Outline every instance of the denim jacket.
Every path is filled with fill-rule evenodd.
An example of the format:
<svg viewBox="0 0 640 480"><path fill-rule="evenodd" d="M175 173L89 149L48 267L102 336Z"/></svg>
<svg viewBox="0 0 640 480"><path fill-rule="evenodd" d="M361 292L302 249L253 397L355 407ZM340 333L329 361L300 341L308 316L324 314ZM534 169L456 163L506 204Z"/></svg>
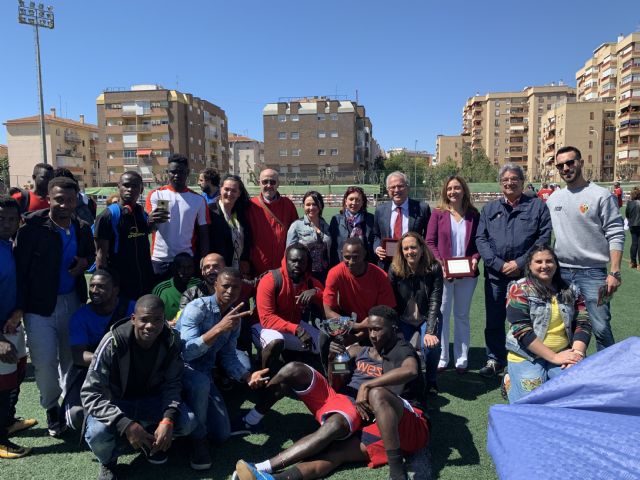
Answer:
<svg viewBox="0 0 640 480"><path fill-rule="evenodd" d="M185 362L193 368L208 375L216 364L219 355L223 370L233 379L239 381L246 375L247 371L237 359L236 350L237 339L240 333L240 324L233 331L223 333L217 337L212 345L206 345L201 336L222 320L222 316L215 295L195 299L187 305L180 316L176 329L180 334L183 358Z"/></svg>
<svg viewBox="0 0 640 480"><path fill-rule="evenodd" d="M286 245L288 246L296 242L301 243L306 246L311 250L313 262L313 272L327 271L329 263L329 253L331 245L331 238L329 232L329 226L323 218L320 218L321 244L314 226L310 221L306 215L304 217L292 223L287 234Z"/></svg>
<svg viewBox="0 0 640 480"><path fill-rule="evenodd" d="M538 297L530 282L525 278L510 283L507 295L507 319L510 325L506 338L506 348L530 361L534 361L535 355L526 348L536 339L543 341L547 333L551 318L551 302ZM576 285L571 284L570 288L575 302L568 304L562 302L558 295L558 308L564 324L566 334L570 345L577 340L583 341L588 345L591 334L591 327L584 299Z"/></svg>

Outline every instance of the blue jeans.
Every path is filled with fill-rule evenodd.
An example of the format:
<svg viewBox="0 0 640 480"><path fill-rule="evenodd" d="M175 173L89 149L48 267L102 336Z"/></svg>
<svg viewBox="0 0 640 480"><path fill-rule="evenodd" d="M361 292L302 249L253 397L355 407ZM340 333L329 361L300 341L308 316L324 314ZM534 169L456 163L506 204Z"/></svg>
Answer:
<svg viewBox="0 0 640 480"><path fill-rule="evenodd" d="M509 403L513 403L526 395L533 390L541 385L548 380L561 374L563 371L560 366L539 358L531 362L527 360L520 362L508 362L508 370L511 386L508 392Z"/></svg>
<svg viewBox="0 0 640 480"><path fill-rule="evenodd" d="M508 285L511 280L507 279L503 280L485 278L485 311L486 321L484 333L485 337L486 352L488 359L497 360L503 367L506 363L506 349L505 345L506 341L505 323L506 319L506 297Z"/></svg>
<svg viewBox="0 0 640 480"><path fill-rule="evenodd" d="M229 438L231 429L228 412L223 398L213 381L211 376L194 369L186 363L182 378L185 400L193 411L198 422L198 426L191 434L196 438L203 438L207 436L215 442L221 443Z"/></svg>
<svg viewBox="0 0 640 480"><path fill-rule="evenodd" d="M97 420L92 415L87 415L87 423L85 435L85 439L90 448L101 464L108 464L115 460L122 454L127 453L129 446L125 435L120 436L114 425L110 427ZM112 401L126 416L146 428L154 426L162 419L165 407L159 395L132 400L116 400ZM187 436L197 427L198 423L193 412L182 402L175 422L173 436Z"/></svg>
<svg viewBox="0 0 640 480"><path fill-rule="evenodd" d="M441 344L439 343L436 347L430 348L425 347L423 339L426 333L426 322L424 322L418 327L400 321L399 324L400 330L406 341L412 344L422 355L423 360L425 364L425 382L429 385L435 385L437 378L437 368L441 353ZM439 319L435 335L440 339L442 323ZM413 343L411 339L418 332L417 344Z"/></svg>
<svg viewBox="0 0 640 480"><path fill-rule="evenodd" d="M599 351L615 343L610 324L611 320L610 305L607 303L600 306L597 305L598 295L599 288L606 284L607 274L607 270L603 268L591 268L581 269L560 267L560 272L563 280L569 283L574 283L579 289L585 300L586 306L591 324L593 333L596 339L597 350Z"/></svg>

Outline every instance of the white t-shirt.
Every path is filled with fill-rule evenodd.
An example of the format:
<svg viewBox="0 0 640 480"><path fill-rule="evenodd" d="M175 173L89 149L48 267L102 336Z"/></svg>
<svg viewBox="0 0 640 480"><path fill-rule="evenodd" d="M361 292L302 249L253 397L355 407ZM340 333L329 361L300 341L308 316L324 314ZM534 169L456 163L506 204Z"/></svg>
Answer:
<svg viewBox="0 0 640 480"><path fill-rule="evenodd" d="M158 200L168 200L170 217L168 222L159 224L157 231L153 234L152 249L152 260L164 262L171 262L177 254L185 252L194 255L195 232L195 226L206 225L210 223L209 213L205 199L199 194L189 189L179 192L175 191L172 186L168 185L153 190L148 194L146 202L146 209L149 214L157 207Z"/></svg>

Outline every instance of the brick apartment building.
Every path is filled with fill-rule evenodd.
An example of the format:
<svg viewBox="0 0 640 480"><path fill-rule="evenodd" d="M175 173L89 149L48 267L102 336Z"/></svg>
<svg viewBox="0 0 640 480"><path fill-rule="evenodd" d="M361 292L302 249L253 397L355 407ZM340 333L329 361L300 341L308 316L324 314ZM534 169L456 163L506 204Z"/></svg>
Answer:
<svg viewBox="0 0 640 480"><path fill-rule="evenodd" d="M98 124L101 140L99 145L103 177L110 182L116 182L123 171L133 169L140 172L146 182L163 183L168 158L175 153L180 153L190 159L190 167L193 173L206 167L213 167L224 173L229 170L228 133L226 112L216 105L187 93L166 89L157 85L135 85L128 89L107 89L96 99Z"/></svg>
<svg viewBox="0 0 640 480"><path fill-rule="evenodd" d="M267 104L263 110L264 140L264 152L266 166L277 170L288 178L316 181L328 178L333 179L343 178L353 181L354 172L369 169L379 148L372 138L372 127L370 119L366 116L365 107L349 100L342 100L331 97L313 97L296 99Z"/></svg>

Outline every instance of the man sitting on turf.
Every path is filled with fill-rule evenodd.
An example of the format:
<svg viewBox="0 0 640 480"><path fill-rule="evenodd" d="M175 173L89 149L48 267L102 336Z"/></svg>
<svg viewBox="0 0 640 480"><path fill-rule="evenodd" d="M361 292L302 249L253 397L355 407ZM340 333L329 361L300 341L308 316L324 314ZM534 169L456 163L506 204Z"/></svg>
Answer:
<svg viewBox="0 0 640 480"><path fill-rule="evenodd" d="M181 400L183 363L180 353L180 341L177 332L167 327L164 318L164 305L161 299L154 295L145 295L136 302L134 313L130 317L115 324L103 338L94 355L81 392L82 403L87 415L86 441L101 465L99 480L112 480L116 478L115 469L124 439L136 450L140 449L146 454L150 463L161 464L167 461L166 451L170 448L173 436L188 435L198 426L194 415ZM199 447L195 441L191 451L197 452ZM153 434L146 430L153 427Z"/></svg>
<svg viewBox="0 0 640 480"><path fill-rule="evenodd" d="M73 362L73 366L69 373L67 381L67 390L63 401L63 405L67 426L75 430L80 430L84 419L84 411L81 404L80 391L93 355L100 341L114 323L132 314L135 304L127 299L119 299L119 291L120 280L117 273L108 269L98 269L91 277L89 283L89 297L91 302L79 308L71 317L69 321L69 340Z"/></svg>
<svg viewBox="0 0 640 480"><path fill-rule="evenodd" d="M164 302L165 310L165 318L170 324L174 323L176 315L179 311L179 307L182 294L189 288L198 285L198 278L193 278L194 270L194 262L193 258L190 254L183 252L175 256L171 263L170 270L173 277L160 283L153 289L152 294L158 296Z"/></svg>
<svg viewBox="0 0 640 480"><path fill-rule="evenodd" d="M269 479L282 480L303 480L324 477L340 465L347 462L367 462L370 468L389 463L391 480L408 479L402 454L411 454L425 447L429 438L428 424L421 411L406 400L416 400L419 389L419 363L414 349L406 342L398 338L398 315L391 307L375 306L368 313L368 334L373 347L351 346L347 350L355 362L355 370L347 387L339 388L338 375L330 375L333 384L340 390L338 394L321 374L307 365L297 362L289 363L269 382L266 392L278 397L288 390L293 391L306 405L320 424L318 430L296 442L290 447L268 460L253 465L241 460L236 464L236 476L241 480ZM332 342L331 347L332 354L343 351L344 347Z"/></svg>

